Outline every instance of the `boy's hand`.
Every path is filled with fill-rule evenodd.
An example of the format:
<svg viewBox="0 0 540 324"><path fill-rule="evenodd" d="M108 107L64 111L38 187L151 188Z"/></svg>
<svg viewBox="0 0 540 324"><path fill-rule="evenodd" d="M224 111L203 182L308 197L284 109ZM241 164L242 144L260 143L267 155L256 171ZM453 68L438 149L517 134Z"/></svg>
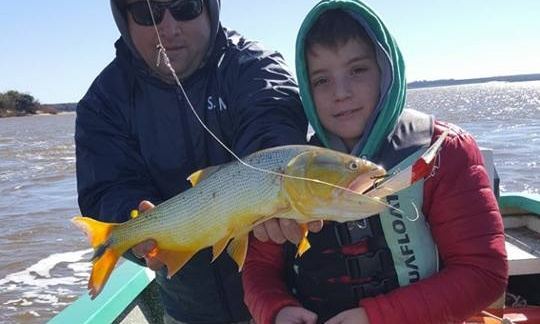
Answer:
<svg viewBox="0 0 540 324"><path fill-rule="evenodd" d="M360 308L355 308L344 311L338 314L332 318L328 320L325 324L369 324L369 320L365 311L362 307L358 307Z"/></svg>
<svg viewBox="0 0 540 324"><path fill-rule="evenodd" d="M253 232L254 236L259 240L263 242L270 240L276 243L281 244L289 240L291 243L298 244L302 238L302 232L300 226L295 220L279 218L279 219L274 218L254 227ZM315 233L321 231L324 222L322 221L315 221L307 223L309 231Z"/></svg>
<svg viewBox="0 0 540 324"><path fill-rule="evenodd" d="M157 246L156 242L153 240L146 240L136 245L131 249L133 254L138 258L144 258L148 267L153 270L156 271L163 267L164 265L162 262L154 258L155 250ZM143 212L147 210L151 209L155 207L151 202L147 201L142 201L138 207L139 212Z"/></svg>
<svg viewBox="0 0 540 324"><path fill-rule="evenodd" d="M276 316L275 324L316 324L317 318L316 314L304 308L295 306L288 306L281 309Z"/></svg>

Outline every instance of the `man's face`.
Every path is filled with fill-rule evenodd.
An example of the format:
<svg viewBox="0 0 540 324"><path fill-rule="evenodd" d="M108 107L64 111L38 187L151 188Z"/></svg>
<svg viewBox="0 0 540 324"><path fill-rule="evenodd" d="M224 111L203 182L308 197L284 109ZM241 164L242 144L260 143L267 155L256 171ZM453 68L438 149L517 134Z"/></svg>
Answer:
<svg viewBox="0 0 540 324"><path fill-rule="evenodd" d="M307 51L307 59L311 90L318 116L325 129L341 138L350 151L361 137L368 120L375 108L379 99L380 73L372 45L360 39L352 39L335 48L314 44Z"/></svg>
<svg viewBox="0 0 540 324"><path fill-rule="evenodd" d="M199 16L191 20L185 21L177 21L171 14L170 10L166 9L162 20L157 26L161 39L171 63L177 74L181 79L190 76L193 72L199 68L208 50L210 39L210 22L206 7L203 4L203 11ZM127 15L129 31L134 45L148 66L156 72L163 80L171 80L171 72L163 62L157 67L158 50L156 47L159 43L154 26L146 26L138 24L128 9ZM142 0L128 0L127 4L139 2ZM160 0L152 0L152 2L169 2Z"/></svg>

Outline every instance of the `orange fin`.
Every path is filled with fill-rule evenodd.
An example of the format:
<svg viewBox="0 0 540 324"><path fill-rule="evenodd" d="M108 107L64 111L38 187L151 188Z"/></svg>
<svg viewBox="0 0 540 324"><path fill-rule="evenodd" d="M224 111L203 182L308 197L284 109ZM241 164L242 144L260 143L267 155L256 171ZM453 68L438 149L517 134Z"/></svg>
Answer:
<svg viewBox="0 0 540 324"><path fill-rule="evenodd" d="M212 262L214 262L221 254L226 247L228 243L230 240L230 236L228 235L222 239L212 246L212 250L213 254Z"/></svg>
<svg viewBox="0 0 540 324"><path fill-rule="evenodd" d="M196 251L182 251L166 250L157 248L155 257L167 266L168 271L167 276L169 279L179 270L192 258Z"/></svg>
<svg viewBox="0 0 540 324"><path fill-rule="evenodd" d="M118 251L114 249L111 244L110 239L111 234L119 224L106 223L85 217L73 217L72 222L86 233L91 245L94 249L95 253L92 259L93 265L88 285L89 293L93 299L100 293L114 268L120 256L125 251Z"/></svg>
<svg viewBox="0 0 540 324"><path fill-rule="evenodd" d="M247 253L248 245L248 235L243 235L237 238L236 238L231 242L227 248L228 253L233 259L237 264L240 272L242 270Z"/></svg>
<svg viewBox="0 0 540 324"><path fill-rule="evenodd" d="M85 232L90 243L93 248L95 248L106 242L112 231L112 230L120 224L108 223L98 221L91 218L78 216L77 217L73 217L71 221L80 229Z"/></svg>
<svg viewBox="0 0 540 324"><path fill-rule="evenodd" d="M298 243L296 257L302 256L311 246L308 239L307 240L307 236L309 232L307 225L308 224L300 224L300 225L302 232L302 238L300 242Z"/></svg>
<svg viewBox="0 0 540 324"><path fill-rule="evenodd" d="M104 286L115 266L119 258L120 254L113 249L107 248L101 256L93 262L93 266L88 285L89 292L91 299L95 299L102 290Z"/></svg>
<svg viewBox="0 0 540 324"><path fill-rule="evenodd" d="M191 174L187 179L191 184L193 187L197 185L201 181L209 177L221 168L221 165L217 166L213 166L205 168L206 169L199 170Z"/></svg>

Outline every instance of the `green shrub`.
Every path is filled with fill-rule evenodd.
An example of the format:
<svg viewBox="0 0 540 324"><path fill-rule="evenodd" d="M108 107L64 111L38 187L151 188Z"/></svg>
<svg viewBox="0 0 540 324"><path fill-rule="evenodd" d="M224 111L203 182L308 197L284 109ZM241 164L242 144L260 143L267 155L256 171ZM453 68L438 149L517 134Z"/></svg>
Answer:
<svg viewBox="0 0 540 324"><path fill-rule="evenodd" d="M36 112L40 105L38 101L32 96L28 94L19 92L17 91L11 90L4 93L0 93L0 111L14 110L18 113L22 113L26 114L30 113L32 114Z"/></svg>

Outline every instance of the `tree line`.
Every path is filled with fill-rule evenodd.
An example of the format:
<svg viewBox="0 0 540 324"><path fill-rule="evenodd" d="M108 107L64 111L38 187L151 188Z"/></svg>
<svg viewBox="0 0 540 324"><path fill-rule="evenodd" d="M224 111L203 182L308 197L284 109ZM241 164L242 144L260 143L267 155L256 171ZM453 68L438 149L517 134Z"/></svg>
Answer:
<svg viewBox="0 0 540 324"><path fill-rule="evenodd" d="M0 116L17 116L31 114L35 114L40 109L41 105L34 97L29 94L19 92L17 91L12 90L2 93L0 91Z"/></svg>

